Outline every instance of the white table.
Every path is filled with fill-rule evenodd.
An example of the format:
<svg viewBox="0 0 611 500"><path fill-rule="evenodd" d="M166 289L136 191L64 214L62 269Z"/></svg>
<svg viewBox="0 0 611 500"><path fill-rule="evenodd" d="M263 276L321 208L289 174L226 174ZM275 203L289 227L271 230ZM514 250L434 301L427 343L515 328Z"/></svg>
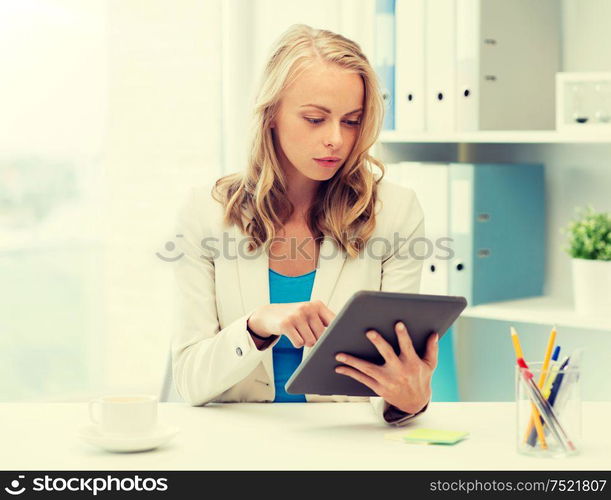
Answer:
<svg viewBox="0 0 611 500"><path fill-rule="evenodd" d="M407 428L394 428L378 422L369 403L219 404L195 408L181 403L162 403L159 408L160 421L178 425L181 431L173 440L158 449L146 452L121 454L107 452L81 441L77 436L78 427L89 423L87 405L82 403L0 403L0 470L7 470L354 470L437 470L611 470L611 436L607 427L611 417L611 402L591 402L583 404L583 447L580 455L561 459L543 459L522 456L515 451L515 406L512 402L487 403L432 403L426 413L410 424L409 428L420 427L470 431L470 438L454 446L412 445L383 438L387 432L405 433Z"/></svg>

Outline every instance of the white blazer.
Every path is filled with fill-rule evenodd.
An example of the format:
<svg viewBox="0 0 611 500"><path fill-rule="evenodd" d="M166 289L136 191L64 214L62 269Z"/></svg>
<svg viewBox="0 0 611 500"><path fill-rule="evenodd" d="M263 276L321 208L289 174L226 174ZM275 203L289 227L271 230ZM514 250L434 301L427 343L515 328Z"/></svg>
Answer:
<svg viewBox="0 0 611 500"><path fill-rule="evenodd" d="M171 341L173 378L179 395L190 405L197 406L212 402L273 402L275 394L272 351L277 339L264 350L258 350L246 328L247 318L259 307L270 303L268 271L269 267L268 255L260 248L249 254L247 250L249 239L234 225L228 228L222 225L223 208L210 194L213 183L192 187L189 195L179 210L175 227L179 252L174 263L177 305L177 325ZM318 265L310 300L322 300L336 315L356 290L371 290L419 293L422 260L412 257L424 238L424 221L422 209L413 190L382 179L378 186L376 227L367 251L362 251L358 258L350 259L332 238L325 237L320 248ZM307 402L338 401L371 401L374 411L385 422L401 426L418 414L400 414L383 418L388 405L381 397L326 396L306 394ZM303 358L308 356L310 348L304 346Z"/></svg>

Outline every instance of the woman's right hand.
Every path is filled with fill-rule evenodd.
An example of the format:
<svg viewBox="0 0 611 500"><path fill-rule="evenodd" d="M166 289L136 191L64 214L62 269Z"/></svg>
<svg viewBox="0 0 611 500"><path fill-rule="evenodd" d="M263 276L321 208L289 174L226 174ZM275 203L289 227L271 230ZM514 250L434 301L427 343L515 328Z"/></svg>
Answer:
<svg viewBox="0 0 611 500"><path fill-rule="evenodd" d="M249 328L262 337L270 337L274 335L284 335L288 337L294 347L298 348L304 346L312 347L336 315L320 300L303 302L267 304L256 310L249 318L247 323Z"/></svg>

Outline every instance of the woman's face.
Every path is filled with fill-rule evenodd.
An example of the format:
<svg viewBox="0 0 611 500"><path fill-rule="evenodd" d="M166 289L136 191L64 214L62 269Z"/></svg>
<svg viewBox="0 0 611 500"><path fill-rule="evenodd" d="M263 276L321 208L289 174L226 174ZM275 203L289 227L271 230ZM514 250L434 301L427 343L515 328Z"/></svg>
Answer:
<svg viewBox="0 0 611 500"><path fill-rule="evenodd" d="M280 102L277 114L272 124L275 147L281 166L290 178L297 174L312 180L323 181L333 177L343 164L352 150L357 138L362 114L364 94L364 86L360 75L335 65L318 62L312 67L305 71L286 89ZM336 157L341 159L334 163L320 163L315 160L327 157Z"/></svg>

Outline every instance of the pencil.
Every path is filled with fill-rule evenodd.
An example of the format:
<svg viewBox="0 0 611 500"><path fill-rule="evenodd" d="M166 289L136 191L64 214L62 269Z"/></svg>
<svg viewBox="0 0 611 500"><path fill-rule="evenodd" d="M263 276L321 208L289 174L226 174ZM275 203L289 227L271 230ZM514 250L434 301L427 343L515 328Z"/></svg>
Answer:
<svg viewBox="0 0 611 500"><path fill-rule="evenodd" d="M561 349L559 345L555 347L555 349L551 361L550 371L545 381L542 392L546 399L549 397L553 383L558 372L559 364L557 363Z"/></svg>
<svg viewBox="0 0 611 500"><path fill-rule="evenodd" d="M512 340L517 359L522 358L524 358L519 339L517 332L514 327L510 327Z"/></svg>
<svg viewBox="0 0 611 500"><path fill-rule="evenodd" d="M523 353L517 332L513 326L510 328L513 345L516 355L516 359L524 359ZM540 441L543 449L547 449L547 445L542 425L538 417L534 422L535 427ZM531 407L532 411L537 412L537 418L538 414L535 403L531 402Z"/></svg>
<svg viewBox="0 0 611 500"><path fill-rule="evenodd" d="M549 366L556 338L556 326L554 325L549 336L540 376L537 384L539 389L542 389L548 374ZM524 443L527 442L532 431L533 425L537 426L537 422L540 422L541 417L536 407L533 406L531 413L530 423L524 437Z"/></svg>

